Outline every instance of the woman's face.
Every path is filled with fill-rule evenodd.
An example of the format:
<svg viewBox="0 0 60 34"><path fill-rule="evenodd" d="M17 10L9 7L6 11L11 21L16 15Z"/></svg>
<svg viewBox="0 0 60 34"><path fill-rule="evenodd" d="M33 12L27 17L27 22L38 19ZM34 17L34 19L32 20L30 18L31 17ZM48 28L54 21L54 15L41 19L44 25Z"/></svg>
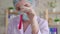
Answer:
<svg viewBox="0 0 60 34"><path fill-rule="evenodd" d="M26 7L30 7L30 4L22 0L23 1L19 1L16 5L16 9L18 10L25 9L20 7L22 7L22 6Z"/></svg>

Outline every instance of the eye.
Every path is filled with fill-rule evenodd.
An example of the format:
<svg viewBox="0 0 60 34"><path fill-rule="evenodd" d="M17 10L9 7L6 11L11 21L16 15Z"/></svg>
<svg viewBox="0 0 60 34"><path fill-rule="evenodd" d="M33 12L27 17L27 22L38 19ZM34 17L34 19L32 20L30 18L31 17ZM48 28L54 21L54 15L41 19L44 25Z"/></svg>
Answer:
<svg viewBox="0 0 60 34"><path fill-rule="evenodd" d="M22 9L18 7L15 9L20 10Z"/></svg>
<svg viewBox="0 0 60 34"><path fill-rule="evenodd" d="M23 6L30 7L28 6L30 5L26 4Z"/></svg>
<svg viewBox="0 0 60 34"><path fill-rule="evenodd" d="M24 6L28 6L26 3Z"/></svg>

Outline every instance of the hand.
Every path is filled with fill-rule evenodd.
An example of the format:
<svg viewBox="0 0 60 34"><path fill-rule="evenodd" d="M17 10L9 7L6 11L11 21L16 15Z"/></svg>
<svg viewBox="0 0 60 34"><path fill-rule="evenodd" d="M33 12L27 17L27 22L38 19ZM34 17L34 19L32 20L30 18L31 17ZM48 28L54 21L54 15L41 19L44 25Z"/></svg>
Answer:
<svg viewBox="0 0 60 34"><path fill-rule="evenodd" d="M34 16L34 14L32 8L29 3L24 4L26 5L19 7L21 8L20 12L21 11L27 14L30 20L32 20Z"/></svg>
<svg viewBox="0 0 60 34"><path fill-rule="evenodd" d="M28 9L30 10L26 10L25 8L23 8L23 12L27 13L28 16L30 20L29 21L30 25L31 23L32 30L32 34L37 34L39 30L39 26L35 16L37 15L35 14L33 9L32 8L29 4L27 4L23 6L30 8Z"/></svg>
<svg viewBox="0 0 60 34"><path fill-rule="evenodd" d="M32 13L31 9L29 12L26 12L30 20L34 20L33 19L35 15Z"/></svg>

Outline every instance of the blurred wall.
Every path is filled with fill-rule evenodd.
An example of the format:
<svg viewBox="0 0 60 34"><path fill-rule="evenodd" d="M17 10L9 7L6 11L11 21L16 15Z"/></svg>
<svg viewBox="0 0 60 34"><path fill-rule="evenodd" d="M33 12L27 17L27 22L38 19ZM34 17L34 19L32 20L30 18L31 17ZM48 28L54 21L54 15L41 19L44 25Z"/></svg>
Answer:
<svg viewBox="0 0 60 34"><path fill-rule="evenodd" d="M4 34L5 32L4 33L5 27L5 9L11 6L13 6L12 1L13 0L0 0L0 34Z"/></svg>

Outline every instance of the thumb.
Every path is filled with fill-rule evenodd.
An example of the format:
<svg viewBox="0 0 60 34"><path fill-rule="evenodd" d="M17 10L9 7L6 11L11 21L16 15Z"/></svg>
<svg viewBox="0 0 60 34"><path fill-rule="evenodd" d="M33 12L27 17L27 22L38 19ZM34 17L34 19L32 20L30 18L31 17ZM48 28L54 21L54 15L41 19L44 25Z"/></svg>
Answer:
<svg viewBox="0 0 60 34"><path fill-rule="evenodd" d="M35 10L32 8L30 8L31 12L35 15L36 15Z"/></svg>

